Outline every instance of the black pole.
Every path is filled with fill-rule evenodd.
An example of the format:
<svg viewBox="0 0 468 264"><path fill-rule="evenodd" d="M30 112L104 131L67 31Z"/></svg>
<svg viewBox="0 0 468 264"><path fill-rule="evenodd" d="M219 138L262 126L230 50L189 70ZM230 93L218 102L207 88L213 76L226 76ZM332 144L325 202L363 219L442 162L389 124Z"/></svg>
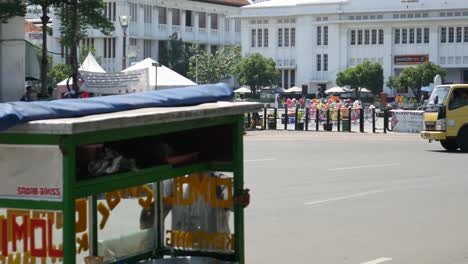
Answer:
<svg viewBox="0 0 468 264"><path fill-rule="evenodd" d="M339 133L341 130L341 126L340 128L341 122L341 109L337 109L337 127L338 125L337 130Z"/></svg>
<svg viewBox="0 0 468 264"><path fill-rule="evenodd" d="M364 133L364 109L362 108L360 108L360 132L363 133Z"/></svg>
<svg viewBox="0 0 468 264"><path fill-rule="evenodd" d="M385 110L384 111L384 131L385 135L387 133L388 125L388 113L387 109Z"/></svg>
<svg viewBox="0 0 468 264"><path fill-rule="evenodd" d="M275 108L274 111L274 118L275 122L274 120L275 127L275 131L277 128L277 108Z"/></svg>
<svg viewBox="0 0 468 264"><path fill-rule="evenodd" d="M373 108L372 111L372 127L373 133L376 133L376 123L375 112L375 108Z"/></svg>
<svg viewBox="0 0 468 264"><path fill-rule="evenodd" d="M284 126L284 130L287 130L288 120L288 110L286 105L285 110L285 119Z"/></svg>
<svg viewBox="0 0 468 264"><path fill-rule="evenodd" d="M306 115L305 118L305 130L308 131L308 127L309 119L310 108L305 108Z"/></svg>
<svg viewBox="0 0 468 264"><path fill-rule="evenodd" d="M295 113L294 125L295 129L293 130L298 130L298 125L297 127L298 121L298 110L299 110L298 106L296 106Z"/></svg>
<svg viewBox="0 0 468 264"><path fill-rule="evenodd" d="M351 118L352 110L351 106L348 110L348 131L350 132L352 131L351 126L351 120L352 122Z"/></svg>
<svg viewBox="0 0 468 264"><path fill-rule="evenodd" d="M247 124L247 128L250 128L251 124L251 113L248 113L247 121L248 123Z"/></svg>
<svg viewBox="0 0 468 264"><path fill-rule="evenodd" d="M327 121L327 126L329 126L330 122L330 111L328 108L326 113L327 115L327 120L326 123Z"/></svg>
<svg viewBox="0 0 468 264"><path fill-rule="evenodd" d="M319 116L320 112L318 108L316 110L316 131L319 131Z"/></svg>
<svg viewBox="0 0 468 264"><path fill-rule="evenodd" d="M263 129L264 130L266 130L267 122L267 108L264 108L264 117L263 124L264 122Z"/></svg>

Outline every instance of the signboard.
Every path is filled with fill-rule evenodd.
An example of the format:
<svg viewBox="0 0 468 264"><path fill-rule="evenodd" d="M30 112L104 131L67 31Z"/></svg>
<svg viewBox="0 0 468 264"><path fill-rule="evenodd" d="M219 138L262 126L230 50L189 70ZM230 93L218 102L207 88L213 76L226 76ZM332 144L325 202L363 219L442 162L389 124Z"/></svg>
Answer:
<svg viewBox="0 0 468 264"><path fill-rule="evenodd" d="M408 65L421 64L425 63L429 61L429 55L397 55L395 56L394 57L394 64L397 65Z"/></svg>
<svg viewBox="0 0 468 264"><path fill-rule="evenodd" d="M9 198L16 199L27 198L30 200L41 200L62 201L62 154L58 146L14 145L0 145L0 173L2 180L0 187L0 198Z"/></svg>
<svg viewBox="0 0 468 264"><path fill-rule="evenodd" d="M84 82L80 88L81 91L100 94L122 94L147 91L149 88L149 69L148 68L144 69L128 72L114 73L98 73L94 72L80 71L82 78Z"/></svg>
<svg viewBox="0 0 468 264"><path fill-rule="evenodd" d="M424 122L423 115L424 111L415 111L395 110L391 110L392 117L391 124L391 128L393 132L414 133L418 133L424 129Z"/></svg>

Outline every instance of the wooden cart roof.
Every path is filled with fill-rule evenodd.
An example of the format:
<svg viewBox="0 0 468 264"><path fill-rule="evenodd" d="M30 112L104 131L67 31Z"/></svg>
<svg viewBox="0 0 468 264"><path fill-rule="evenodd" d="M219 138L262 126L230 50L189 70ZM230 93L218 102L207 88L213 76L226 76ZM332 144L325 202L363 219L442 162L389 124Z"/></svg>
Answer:
<svg viewBox="0 0 468 264"><path fill-rule="evenodd" d="M263 104L258 103L238 102L218 102L216 103L208 103L194 106L172 107L145 108L134 110L117 112L106 114L92 115L74 118L54 119L33 121L13 127L3 133L42 134L67 135L112 129L135 127L145 125L168 123L174 122L234 115L257 111L263 107Z"/></svg>

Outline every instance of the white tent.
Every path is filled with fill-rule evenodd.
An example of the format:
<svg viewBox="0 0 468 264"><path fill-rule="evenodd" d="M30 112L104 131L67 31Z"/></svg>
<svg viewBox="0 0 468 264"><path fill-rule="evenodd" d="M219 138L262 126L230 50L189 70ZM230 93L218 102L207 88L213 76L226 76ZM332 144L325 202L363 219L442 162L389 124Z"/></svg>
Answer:
<svg viewBox="0 0 468 264"><path fill-rule="evenodd" d="M234 93L251 93L251 90L245 87L241 87L241 88L234 90Z"/></svg>
<svg viewBox="0 0 468 264"><path fill-rule="evenodd" d="M286 90L287 93L300 93L302 92L302 88L295 86L293 87L292 87Z"/></svg>
<svg viewBox="0 0 468 264"><path fill-rule="evenodd" d="M336 94L349 92L349 90L343 87L340 87L336 86L338 87L333 87L326 90L325 93L326 94Z"/></svg>
<svg viewBox="0 0 468 264"><path fill-rule="evenodd" d="M81 67L77 70L81 71L96 72L100 73L104 73L106 72L99 64L94 57L90 51L87 56L81 65ZM61 82L56 85L58 86L66 86L67 79L66 79ZM69 85L73 84L72 78L71 80L70 78Z"/></svg>
<svg viewBox="0 0 468 264"><path fill-rule="evenodd" d="M137 70L142 69L150 68L149 73L149 84L151 89L154 89L156 86L156 77L157 79L157 88L160 89L173 88L180 87L184 87L196 85L197 84L174 71L162 65L159 67L157 67L157 77L156 74L156 67L151 65L158 62L150 58L146 58L146 59L124 70L123 72L128 72Z"/></svg>

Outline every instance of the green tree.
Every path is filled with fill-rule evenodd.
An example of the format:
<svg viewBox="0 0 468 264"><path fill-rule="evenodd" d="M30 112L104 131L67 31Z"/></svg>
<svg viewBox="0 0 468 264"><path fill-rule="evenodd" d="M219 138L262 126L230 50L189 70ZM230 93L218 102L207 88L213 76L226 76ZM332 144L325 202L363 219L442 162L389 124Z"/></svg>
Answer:
<svg viewBox="0 0 468 264"><path fill-rule="evenodd" d="M60 10L58 14L60 18L61 24L60 30L62 35L61 42L62 45L71 48L71 72L73 76L73 89L77 91L78 58L77 49L77 44L82 39L86 37L87 30L91 28L99 29L104 35L110 35L114 28L113 23L109 21L105 14L105 3L101 0L73 0L70 2L60 4Z"/></svg>
<svg viewBox="0 0 468 264"><path fill-rule="evenodd" d="M439 65L430 62L414 67L407 68L402 71L398 77L398 82L399 86L404 88L411 89L413 93L419 101L421 95L421 88L430 85L433 81L435 76L440 75L443 79L447 73L447 70L444 69Z"/></svg>
<svg viewBox="0 0 468 264"><path fill-rule="evenodd" d="M2 1L2 3L0 3L0 23L7 23L9 19L14 18L12 17L18 16L22 17L25 15L26 11L26 6L24 2L20 0L9 0L5 1Z"/></svg>
<svg viewBox="0 0 468 264"><path fill-rule="evenodd" d="M276 84L280 78L281 74L279 70L276 68L276 64L272 58L266 58L260 54L257 53L250 56L243 58L239 64L238 63L237 71L239 78L240 83L243 85L248 85L251 89L254 95L259 87L272 86Z"/></svg>
<svg viewBox="0 0 468 264"><path fill-rule="evenodd" d="M161 54L159 61L162 64L182 75L186 77L189 69L189 58L193 55L193 51L188 44L184 43L180 37L179 39L177 32L174 32L170 37L165 48L164 52L159 53Z"/></svg>
<svg viewBox="0 0 468 264"><path fill-rule="evenodd" d="M240 50L239 46L234 48L227 48L218 50L214 53L203 51L191 57L189 61L189 67L188 76L194 80L198 80L198 84L204 84L217 83L225 80L235 75L236 71L236 67L241 59Z"/></svg>
<svg viewBox="0 0 468 264"><path fill-rule="evenodd" d="M59 63L50 68L48 72L48 78L49 84L51 87L55 87L58 83L69 77L71 68L70 65Z"/></svg>
<svg viewBox="0 0 468 264"><path fill-rule="evenodd" d="M347 85L354 89L357 97L360 97L360 88L368 88L374 94L378 94L382 91L383 87L384 79L383 74L383 70L382 66L378 63L373 63L369 61L366 61L361 64L356 65L355 67L349 68L342 72L338 73L336 81L338 85L343 86Z"/></svg>

